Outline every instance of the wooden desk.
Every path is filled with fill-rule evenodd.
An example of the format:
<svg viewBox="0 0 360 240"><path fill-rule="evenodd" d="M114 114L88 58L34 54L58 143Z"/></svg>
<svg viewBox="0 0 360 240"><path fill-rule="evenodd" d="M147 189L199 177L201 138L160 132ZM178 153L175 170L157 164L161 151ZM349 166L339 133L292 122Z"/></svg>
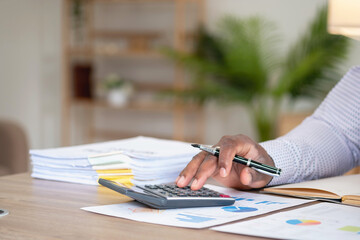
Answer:
<svg viewBox="0 0 360 240"><path fill-rule="evenodd" d="M208 240L215 239L261 239L259 238L218 232L207 229L190 229L173 227L144 223L87 212L80 209L80 207L120 203L128 201L130 199L103 187L33 179L27 174L17 174L8 176L0 177L0 208L9 210L9 215L0 218L0 239L35 239L39 240L44 239L104 239L108 240L117 239L204 239Z"/></svg>

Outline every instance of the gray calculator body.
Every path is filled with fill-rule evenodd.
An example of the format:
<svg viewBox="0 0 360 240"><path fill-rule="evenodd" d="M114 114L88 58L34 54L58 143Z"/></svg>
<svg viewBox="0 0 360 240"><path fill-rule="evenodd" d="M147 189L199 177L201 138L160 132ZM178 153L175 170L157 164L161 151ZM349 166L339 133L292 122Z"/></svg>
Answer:
<svg viewBox="0 0 360 240"><path fill-rule="evenodd" d="M188 187L184 188L180 188L173 184L148 185L142 186L134 186L130 188L124 187L113 181L107 180L100 178L98 182L102 185L115 191L125 195L137 201L147 205L153 208L160 209L186 208L193 207L205 207L222 206L231 205L236 201L229 196L225 195L204 187L201 190L193 191Z"/></svg>

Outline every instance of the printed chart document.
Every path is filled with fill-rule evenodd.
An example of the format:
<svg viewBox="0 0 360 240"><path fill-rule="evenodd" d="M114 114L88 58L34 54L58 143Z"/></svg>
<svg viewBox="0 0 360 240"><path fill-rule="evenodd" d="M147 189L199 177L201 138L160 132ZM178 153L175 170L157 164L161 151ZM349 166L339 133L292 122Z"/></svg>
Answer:
<svg viewBox="0 0 360 240"><path fill-rule="evenodd" d="M340 201L343 203L353 205L360 205L360 174L353 175L349 175L327 178L305 182L293 184L289 184L267 188L264 189L264 192L286 195L301 197L313 198L331 201Z"/></svg>
<svg viewBox="0 0 360 240"><path fill-rule="evenodd" d="M89 207L81 208L84 210L96 213L123 218L143 222L165 225L190 228L204 228L221 224L261 214L306 203L312 200L297 199L295 198L288 198L263 194L259 194L244 192L222 187L210 185L205 185L205 187L215 190L234 197L236 201L234 205L229 206L217 207L188 208L163 210L153 209L135 201L119 204Z"/></svg>
<svg viewBox="0 0 360 240"><path fill-rule="evenodd" d="M223 232L247 235L283 239L309 239L320 240L318 239L335 240L344 239L349 240L353 239L360 240L360 208L352 206L330 203L320 203L314 205L293 210L279 213L256 219L212 228L214 230Z"/></svg>

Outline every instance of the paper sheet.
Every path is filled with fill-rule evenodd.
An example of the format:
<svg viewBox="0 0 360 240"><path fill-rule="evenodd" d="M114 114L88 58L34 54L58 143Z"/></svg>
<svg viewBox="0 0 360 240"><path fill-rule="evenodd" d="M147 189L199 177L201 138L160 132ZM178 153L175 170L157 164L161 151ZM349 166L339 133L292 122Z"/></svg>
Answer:
<svg viewBox="0 0 360 240"><path fill-rule="evenodd" d="M199 150L194 148L188 143L178 141L139 136L134 138L125 139L114 141L90 144L68 147L56 148L30 151L32 163L32 176L36 178L96 185L99 177L105 177L109 180L109 176L114 175L115 171L111 174L104 174L99 170L118 170L116 175L124 175L121 169L131 169L132 174L127 174L129 183L133 178L134 184L152 184L174 182L180 172Z"/></svg>
<svg viewBox="0 0 360 240"><path fill-rule="evenodd" d="M88 156L88 160L92 166L97 166L113 164L130 163L131 160L130 157L129 157L125 155L121 153L123 152L110 152L112 153L108 153L95 155Z"/></svg>
<svg viewBox="0 0 360 240"><path fill-rule="evenodd" d="M188 143L178 141L153 138L140 136L132 138L101 143L90 144L70 147L36 150L30 150L30 155L56 159L86 159L90 156L106 153L117 152L122 152L124 155L139 159L148 160L157 159L155 160L173 158L179 157L179 158L197 154L200 151L194 148Z"/></svg>
<svg viewBox="0 0 360 240"><path fill-rule="evenodd" d="M344 239L349 240L353 239L360 240L360 208L344 205L332 203L320 203L311 206L297 209L286 212L282 212L261 218L213 228L211 229L218 231L248 235L284 239L318 239L335 240Z"/></svg>
<svg viewBox="0 0 360 240"><path fill-rule="evenodd" d="M171 226L191 228L203 228L217 225L252 216L258 215L277 210L302 204L309 202L309 200L273 196L266 194L257 194L238 191L232 189L209 185L205 186L233 197L237 200L234 205L221 207L187 208L180 209L158 210L150 208L145 205L134 201L126 203L100 206L89 207L81 208L84 210L96 213L129 219L137 221Z"/></svg>

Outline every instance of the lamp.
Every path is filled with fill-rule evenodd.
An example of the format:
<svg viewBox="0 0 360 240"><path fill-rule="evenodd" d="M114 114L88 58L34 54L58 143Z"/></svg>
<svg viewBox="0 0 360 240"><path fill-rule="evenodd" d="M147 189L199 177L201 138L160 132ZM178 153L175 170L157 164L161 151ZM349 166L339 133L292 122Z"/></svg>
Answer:
<svg viewBox="0 0 360 240"><path fill-rule="evenodd" d="M328 9L328 32L332 34L337 34L344 35L348 37L360 40L360 0L329 0Z"/></svg>

